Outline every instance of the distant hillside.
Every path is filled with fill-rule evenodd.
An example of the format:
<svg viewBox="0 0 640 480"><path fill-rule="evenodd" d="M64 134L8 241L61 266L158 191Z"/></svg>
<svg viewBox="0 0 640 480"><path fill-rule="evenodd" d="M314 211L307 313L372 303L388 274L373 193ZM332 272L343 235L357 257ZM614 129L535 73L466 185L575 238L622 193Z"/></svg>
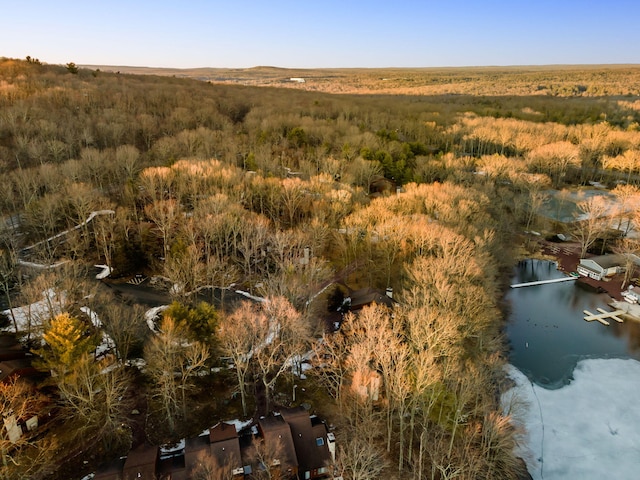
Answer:
<svg viewBox="0 0 640 480"><path fill-rule="evenodd" d="M261 86L275 86L332 93L371 94L433 95L452 94L497 95L605 96L618 95L640 95L640 65L567 65L492 67L407 68L363 69L290 69L267 66L239 69L217 68L203 68L181 69L144 67L83 65L84 68L120 73L169 76L219 83Z"/></svg>

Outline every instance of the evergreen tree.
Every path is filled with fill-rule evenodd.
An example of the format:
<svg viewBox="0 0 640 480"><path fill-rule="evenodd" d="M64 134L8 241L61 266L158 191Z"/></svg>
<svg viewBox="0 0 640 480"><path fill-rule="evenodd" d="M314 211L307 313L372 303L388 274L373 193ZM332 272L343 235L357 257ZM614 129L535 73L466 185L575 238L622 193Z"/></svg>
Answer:
<svg viewBox="0 0 640 480"><path fill-rule="evenodd" d="M42 369L51 371L52 375L64 378L72 372L77 361L84 355L94 350L97 344L96 337L87 332L85 325L78 319L65 312L55 316L43 335L46 346L33 352L40 356L40 360L35 365Z"/></svg>

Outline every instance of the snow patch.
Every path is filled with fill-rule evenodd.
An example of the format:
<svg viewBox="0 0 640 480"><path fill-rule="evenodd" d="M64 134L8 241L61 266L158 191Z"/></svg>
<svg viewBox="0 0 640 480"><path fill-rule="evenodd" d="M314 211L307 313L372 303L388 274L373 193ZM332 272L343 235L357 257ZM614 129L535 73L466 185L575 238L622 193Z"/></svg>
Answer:
<svg viewBox="0 0 640 480"><path fill-rule="evenodd" d="M94 277L99 280L103 279L107 277L112 273L113 269L110 267L106 265L94 265L96 268L103 269Z"/></svg>
<svg viewBox="0 0 640 480"><path fill-rule="evenodd" d="M18 259L17 263L22 266L41 270L52 269L56 268L65 264L69 262L66 260L51 264L48 265L25 261L20 259Z"/></svg>
<svg viewBox="0 0 640 480"><path fill-rule="evenodd" d="M254 296L247 292L239 290L235 290L236 295L237 294L242 295L254 301L262 303L267 301L265 298L261 297Z"/></svg>
<svg viewBox="0 0 640 480"><path fill-rule="evenodd" d="M107 333L103 328L103 324L96 313L84 305L80 310L87 315L90 319L92 323L96 328L101 330L102 338L101 343L96 347L95 354L96 358L100 358L112 351L115 351L116 345L114 341Z"/></svg>
<svg viewBox="0 0 640 480"><path fill-rule="evenodd" d="M155 321L158 317L161 312L169 308L169 305L164 305L162 306L154 307L146 311L144 315L147 324L150 330L155 333L158 333L155 323Z"/></svg>
<svg viewBox="0 0 640 480"><path fill-rule="evenodd" d="M238 419L235 419L231 420L226 420L223 422L229 425L234 425L236 429L236 432L238 432L252 424L253 420L251 419L245 421L241 421Z"/></svg>
<svg viewBox="0 0 640 480"><path fill-rule="evenodd" d="M72 228L59 233L37 243L33 245L26 247L21 250L24 252L32 249L37 246L55 239L63 236L74 230L78 229L92 221L96 216L101 215L114 215L116 211L110 210L101 210L99 211L95 211L90 213L86 220Z"/></svg>
<svg viewBox="0 0 640 480"><path fill-rule="evenodd" d="M143 370L146 365L146 361L142 358L136 358L134 359L129 359L124 363L128 366L132 366L137 368L141 371Z"/></svg>
<svg viewBox="0 0 640 480"><path fill-rule="evenodd" d="M532 383L525 375L512 365L507 366L507 372L516 385L502 396L504 410L516 400L524 403L525 407L521 412L512 412L526 429L527 441L515 452L525 460L529 472L534 480L551 479L579 479L626 478L636 478L640 469L640 456L637 451L640 444L640 411L637 407L637 400L640 396L640 362L632 359L589 359L580 361L574 370L571 383L557 390L548 390Z"/></svg>
<svg viewBox="0 0 640 480"><path fill-rule="evenodd" d="M9 325L5 330L14 331L17 333L25 333L31 330L33 332L41 329L45 321L50 319L61 313L66 304L66 295L64 292L58 293L53 289L49 289L42 292L42 299L32 304L2 311L10 320ZM15 318L17 325L17 332L12 319Z"/></svg>
<svg viewBox="0 0 640 480"><path fill-rule="evenodd" d="M175 444L168 444L159 446L160 457L161 459L170 458L174 456L183 454L185 449L186 443L185 439L182 439Z"/></svg>

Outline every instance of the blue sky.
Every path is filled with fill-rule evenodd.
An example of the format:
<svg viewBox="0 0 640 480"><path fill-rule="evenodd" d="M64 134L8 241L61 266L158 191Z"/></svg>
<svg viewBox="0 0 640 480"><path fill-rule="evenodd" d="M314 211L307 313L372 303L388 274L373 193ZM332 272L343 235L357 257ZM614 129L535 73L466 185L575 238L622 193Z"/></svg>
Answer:
<svg viewBox="0 0 640 480"><path fill-rule="evenodd" d="M141 0L0 0L0 56L22 58L29 55L47 63L63 63L175 67L250 67L260 65L307 68L334 67L400 67L628 63L640 63L640 1L636 0L485 0L403 0L371 1L211 0L157 1Z"/></svg>

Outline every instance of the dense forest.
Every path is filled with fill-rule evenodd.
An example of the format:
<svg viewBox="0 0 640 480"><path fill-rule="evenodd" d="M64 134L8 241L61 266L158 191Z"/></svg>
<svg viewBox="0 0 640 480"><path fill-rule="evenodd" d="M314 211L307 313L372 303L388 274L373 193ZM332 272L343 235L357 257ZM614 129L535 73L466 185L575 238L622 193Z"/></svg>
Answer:
<svg viewBox="0 0 640 480"><path fill-rule="evenodd" d="M640 179L640 108L638 70L631 67L565 70L560 83L546 71L507 72L514 89L503 89L502 77L490 69L469 72L463 92L450 93L442 86L460 81L462 72L394 72L410 82L441 86L434 91L377 90L350 71L322 80L335 85L287 88L220 83L168 76L134 75L0 57L0 170L4 173L0 209L0 275L4 308L39 304L44 308L26 310L23 323L10 309L2 320L34 353L43 376L37 387L19 380L2 384L2 408L24 415L47 411L49 421L16 444L1 436L0 478L78 478L141 442L170 443L203 430L219 420L262 415L279 405L304 402L335 425L339 448L336 472L350 479L381 478L520 478L525 466L512 452L519 437L518 424L499 406L506 352L502 331L501 291L520 252L520 235L535 224L543 192L592 182L637 184ZM393 289L394 308L373 305L344 315L336 332L328 326L352 288ZM143 277L174 302L152 323L144 307L115 287ZM312 367L302 379L295 363L308 351ZM236 289L263 302L230 300ZM381 379L379 396L367 390L371 376ZM103 265L111 275L97 282L94 265ZM107 353L97 354L106 335L112 343ZM351 92L339 95L318 90Z"/></svg>

